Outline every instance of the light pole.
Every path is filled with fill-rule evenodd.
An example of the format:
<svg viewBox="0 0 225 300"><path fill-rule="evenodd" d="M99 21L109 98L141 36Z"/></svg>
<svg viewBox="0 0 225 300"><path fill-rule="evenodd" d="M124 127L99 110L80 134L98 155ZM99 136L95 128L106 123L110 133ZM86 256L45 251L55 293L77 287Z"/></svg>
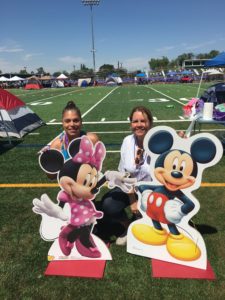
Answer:
<svg viewBox="0 0 225 300"><path fill-rule="evenodd" d="M92 41L92 50L91 50L93 57L93 69L94 75L96 70L95 59L95 55L96 49L95 51L94 37L94 33L93 16L93 6L98 6L100 1L101 0L82 0L82 3L86 6L90 6L91 14L91 25Z"/></svg>

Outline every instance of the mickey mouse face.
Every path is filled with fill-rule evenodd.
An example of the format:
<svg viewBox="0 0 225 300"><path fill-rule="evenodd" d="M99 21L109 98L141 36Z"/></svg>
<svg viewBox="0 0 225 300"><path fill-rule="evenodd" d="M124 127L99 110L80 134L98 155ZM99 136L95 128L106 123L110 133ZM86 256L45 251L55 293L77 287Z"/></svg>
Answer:
<svg viewBox="0 0 225 300"><path fill-rule="evenodd" d="M201 182L202 171L206 168L215 164L222 157L223 151L221 143L216 137L208 133L201 133L187 139L183 139L179 137L174 129L166 126L158 126L150 130L146 135L144 141L144 150L151 156L153 165L149 172L153 171L155 178L169 190L172 191L176 191L190 187L196 188Z"/></svg>
<svg viewBox="0 0 225 300"><path fill-rule="evenodd" d="M155 176L159 182L163 184L168 190L175 191L189 187L195 183L195 177L191 176L194 168L194 163L192 159L188 153L182 153L178 150L174 150L169 152L166 156L162 167L156 167L154 171Z"/></svg>

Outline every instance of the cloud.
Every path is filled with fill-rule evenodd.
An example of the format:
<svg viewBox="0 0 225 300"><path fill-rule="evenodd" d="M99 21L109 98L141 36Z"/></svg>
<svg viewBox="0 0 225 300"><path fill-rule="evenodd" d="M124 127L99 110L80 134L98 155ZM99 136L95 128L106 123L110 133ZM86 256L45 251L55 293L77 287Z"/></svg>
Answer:
<svg viewBox="0 0 225 300"><path fill-rule="evenodd" d="M25 50L19 47L12 47L12 48L5 46L0 46L0 53L11 53L22 52Z"/></svg>
<svg viewBox="0 0 225 300"><path fill-rule="evenodd" d="M13 63L13 62L2 59L0 59L0 69L3 73L14 72L19 72L17 71L21 70L25 68L21 65Z"/></svg>
<svg viewBox="0 0 225 300"><path fill-rule="evenodd" d="M211 41L204 42L194 45L186 46L186 50L194 50L204 48L207 46L211 45L216 44L216 41L215 40L211 40Z"/></svg>
<svg viewBox="0 0 225 300"><path fill-rule="evenodd" d="M140 57L135 57L133 58L125 59L123 62L123 67L129 70L130 71L136 70L139 69L149 68L148 61L149 60L148 58Z"/></svg>
<svg viewBox="0 0 225 300"><path fill-rule="evenodd" d="M31 54L26 54L23 58L24 61L28 61L32 59L34 58L32 57L43 55L43 53L29 53Z"/></svg>
<svg viewBox="0 0 225 300"><path fill-rule="evenodd" d="M86 60L85 59L81 57L65 56L63 57L58 58L59 61L66 64L77 64L86 63Z"/></svg>
<svg viewBox="0 0 225 300"><path fill-rule="evenodd" d="M175 49L175 46L166 46L156 49L157 52L167 52Z"/></svg>

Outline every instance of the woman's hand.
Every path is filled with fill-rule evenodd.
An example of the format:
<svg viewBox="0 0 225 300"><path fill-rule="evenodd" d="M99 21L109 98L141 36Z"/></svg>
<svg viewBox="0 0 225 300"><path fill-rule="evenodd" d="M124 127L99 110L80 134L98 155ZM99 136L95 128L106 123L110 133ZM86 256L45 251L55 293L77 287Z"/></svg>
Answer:
<svg viewBox="0 0 225 300"><path fill-rule="evenodd" d="M130 195L129 193L130 204L130 208L132 213L135 214L139 213L137 205L137 201L136 194L132 193Z"/></svg>
<svg viewBox="0 0 225 300"><path fill-rule="evenodd" d="M137 214L139 212L137 206L137 201L136 201L132 203L131 202L130 207L131 211L133 214Z"/></svg>

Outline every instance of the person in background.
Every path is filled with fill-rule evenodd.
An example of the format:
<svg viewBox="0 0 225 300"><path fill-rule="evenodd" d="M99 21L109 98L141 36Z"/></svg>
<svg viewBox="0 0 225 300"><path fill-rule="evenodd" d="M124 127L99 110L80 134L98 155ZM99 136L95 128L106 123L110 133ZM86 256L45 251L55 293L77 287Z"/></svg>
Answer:
<svg viewBox="0 0 225 300"><path fill-rule="evenodd" d="M150 157L145 152L143 146L144 137L153 124L153 118L150 110L143 106L137 106L131 111L130 118L130 123L132 134L125 137L122 143L120 156L121 154L118 170L121 172L125 172L129 173L131 178L135 178L139 181L151 181L150 172L149 174ZM97 233L103 240L108 240L112 234L118 236L116 240L117 245L126 245L126 239L127 229L131 221L141 217L137 207L137 196L134 192L128 193L130 194L125 193L116 187L105 194L99 204L98 209L102 210L104 214L103 219L99 220L96 226ZM126 207L130 207L132 214L132 218L129 219L125 210Z"/></svg>
<svg viewBox="0 0 225 300"><path fill-rule="evenodd" d="M71 141L84 135L86 135L93 143L94 144L99 140L98 136L94 133L90 132L86 132L82 130L82 119L80 110L73 101L69 101L66 105L62 112L62 125L64 130L58 137L54 139L50 145L50 149L56 149L62 152L63 155L65 159L68 159L69 157L67 150L68 146Z"/></svg>

